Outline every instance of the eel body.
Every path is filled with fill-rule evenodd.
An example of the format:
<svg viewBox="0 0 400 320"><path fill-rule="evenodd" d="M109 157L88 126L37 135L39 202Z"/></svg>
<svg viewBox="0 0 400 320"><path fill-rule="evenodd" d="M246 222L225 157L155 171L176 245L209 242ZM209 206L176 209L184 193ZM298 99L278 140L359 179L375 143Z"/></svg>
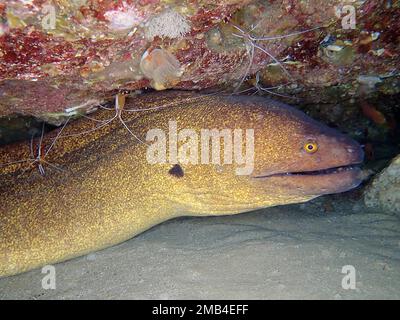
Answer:
<svg viewBox="0 0 400 320"><path fill-rule="evenodd" d="M0 166L0 276L7 276L79 256L122 242L165 220L182 215L213 215L234 214L271 206L303 202L324 194L343 192L357 186L361 181L359 169L354 166L362 161L363 153L359 145L348 137L313 120L301 112L286 105L259 97L210 95L204 96L188 93L170 91L139 96L126 101L123 117L131 133L122 124L118 118L97 130L91 130L99 121L113 118L113 112L102 112L98 121L84 119L71 122L52 147L43 163L45 174L41 175L31 160L37 148L30 148L28 141L2 147L0 151L0 163L21 160L17 163ZM208 164L200 151L208 148L212 154L213 142L211 137L208 146L204 147L202 133L216 129L224 134L220 140L220 163L210 160ZM55 132L45 136L42 142L43 154L52 142ZM166 159L154 152L156 145L161 153L165 149ZM244 156L249 154L253 145L253 163ZM238 174L238 169L247 167L247 172ZM243 140L235 140L235 135L241 136ZM38 137L32 145L38 146ZM129 109L142 110L128 113ZM224 144L231 139L232 145ZM229 151L234 154L229 160ZM135 134L142 142L131 135Z"/></svg>

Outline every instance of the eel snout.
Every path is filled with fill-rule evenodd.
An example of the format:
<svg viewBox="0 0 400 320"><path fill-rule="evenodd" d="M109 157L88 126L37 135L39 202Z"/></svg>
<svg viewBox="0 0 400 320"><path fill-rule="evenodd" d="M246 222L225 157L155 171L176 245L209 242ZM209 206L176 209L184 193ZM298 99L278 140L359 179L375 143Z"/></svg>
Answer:
<svg viewBox="0 0 400 320"><path fill-rule="evenodd" d="M289 160L285 163L285 158L276 166L271 170L263 170L252 177L268 185L284 188L291 194L312 195L319 195L344 192L358 186L363 180L362 170L358 167L364 161L364 153L362 147L354 140L331 129L327 129L320 135L315 134L310 138L306 136L296 144L294 142L293 151L294 157ZM309 153L303 150L295 152L296 149L300 150L304 141L313 141L317 147L317 151Z"/></svg>

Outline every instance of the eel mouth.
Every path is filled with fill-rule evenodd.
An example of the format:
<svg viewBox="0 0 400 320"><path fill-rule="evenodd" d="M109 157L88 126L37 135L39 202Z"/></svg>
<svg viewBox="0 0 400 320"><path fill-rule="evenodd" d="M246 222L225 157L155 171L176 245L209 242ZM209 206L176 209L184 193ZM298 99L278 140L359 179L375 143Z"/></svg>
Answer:
<svg viewBox="0 0 400 320"><path fill-rule="evenodd" d="M255 176L254 178L258 179L265 178L276 177L299 176L326 176L344 173L348 172L350 173L361 169L359 167L356 163L351 165L342 166L330 168L311 171L302 171L286 172L274 173L266 175Z"/></svg>

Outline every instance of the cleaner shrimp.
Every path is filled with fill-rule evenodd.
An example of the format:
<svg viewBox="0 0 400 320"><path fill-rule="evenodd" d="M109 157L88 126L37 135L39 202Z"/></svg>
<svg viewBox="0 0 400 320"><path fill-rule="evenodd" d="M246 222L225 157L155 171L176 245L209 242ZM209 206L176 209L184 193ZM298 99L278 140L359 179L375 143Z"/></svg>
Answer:
<svg viewBox="0 0 400 320"><path fill-rule="evenodd" d="M260 83L260 72L257 72L255 78L254 85L251 87L238 92L234 92L234 94L241 94L249 92L254 91L251 95L255 95L257 94L262 95L266 93L284 98L288 99L297 100L298 100L298 98L293 96L286 95L278 93L272 90L276 89L280 89L286 85L281 85L270 87L263 87Z"/></svg>
<svg viewBox="0 0 400 320"><path fill-rule="evenodd" d="M318 27L312 28L302 31L294 32L286 35L282 35L266 37L255 37L250 34L257 28L259 23L248 32L246 32L241 28L236 25L232 25L239 33L232 33L232 35L243 40L246 46L247 50L247 55L249 59L249 62L244 75L241 79L239 83L235 88L234 93L238 93L239 89L249 76L254 59L256 49L264 53L277 65L281 68L283 72L292 83L294 79L284 66L284 62L282 62L272 54L265 49L259 42L266 41L270 41L288 38L293 37L311 32L322 28L324 27ZM274 95L280 95L271 90L282 87L284 85L268 88L264 88L259 85L259 75L257 80L256 78L256 88L258 92L264 91Z"/></svg>
<svg viewBox="0 0 400 320"><path fill-rule="evenodd" d="M4 164L0 164L0 168L18 164L28 163L28 167L22 170L22 174L28 170L33 169L35 166L41 176L45 176L46 174L45 166L48 166L59 171L64 171L64 170L46 160L45 160L49 153L53 148L57 141L60 137L64 129L69 122L70 118L69 117L52 141L49 147L46 149L43 143L45 128L45 122L43 122L42 127L41 134L35 151L34 143L35 135L32 135L30 141L29 150L30 154L29 158L10 162Z"/></svg>
<svg viewBox="0 0 400 320"><path fill-rule="evenodd" d="M132 137L140 143L145 145L149 145L137 136L129 127L127 123L123 118L123 112L133 113L158 110L176 105L176 102L172 101L172 102L153 107L133 109L129 109L125 108L125 104L127 93L125 92L120 93L116 94L114 102L114 107L112 108L101 105L98 105L98 108L109 111L113 111L114 113L112 117L104 120L97 119L93 117L86 115L82 115L82 117L93 121L97 123L95 127L81 132L64 135L60 136L61 138L68 137L76 137L81 135L88 134L105 127L113 122L113 121L118 120L129 133ZM213 95L220 93L221 91L207 94L202 94L198 96L189 98L183 101L181 99L178 103L187 102L191 102L201 98Z"/></svg>

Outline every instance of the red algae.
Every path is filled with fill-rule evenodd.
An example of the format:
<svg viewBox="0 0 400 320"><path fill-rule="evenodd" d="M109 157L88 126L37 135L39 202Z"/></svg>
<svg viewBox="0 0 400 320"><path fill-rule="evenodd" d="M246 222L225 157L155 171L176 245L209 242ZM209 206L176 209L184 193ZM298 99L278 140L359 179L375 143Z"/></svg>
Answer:
<svg viewBox="0 0 400 320"><path fill-rule="evenodd" d="M2 90L9 92L16 85L12 81L31 81L32 91L36 91L34 82L39 80L55 90L63 97L68 92L69 99L60 98L54 105L53 89L37 98L33 107L26 94L17 91L0 99L0 116L21 112L39 116L53 112L63 112L78 105L87 105L87 97L109 97L117 90L143 89L151 84L152 78L148 80L138 66L144 53L159 48L175 57L184 72L162 88L204 89L219 86L234 86L246 75L250 77L261 71L262 86L277 85L288 82L280 72L271 72L271 67L274 63L270 55L282 63L295 81L297 91L301 90L305 99L312 101L321 97L321 92L315 94L311 89L337 85L343 87L348 97L355 97L361 92L368 94L378 90L397 90L398 86L392 86L393 77L385 77L400 65L400 59L396 45L399 40L399 8L393 5L389 7L375 0L370 0L356 7L357 15L356 29L344 30L334 10L337 0L315 0L304 2L288 0L283 1L225 0L210 6L208 1L190 1L184 5L178 2L150 0L135 1L131 0L89 0L83 5L54 1L57 17L55 29L45 31L40 23L43 16L42 8L48 2L36 0L29 4L19 0L0 5L0 14L5 32L0 37L0 83ZM161 14L167 10L174 10L189 26L176 39L163 35L146 38L146 27L151 19ZM258 42L266 51L256 50L250 62L248 42L234 37L234 24L253 37L281 36L318 27L322 29L294 37ZM383 84L365 92L359 89L358 76L384 76ZM30 18L19 17L14 27L8 24L7 12L23 10ZM332 43L324 44L325 37L332 37ZM28 82L22 86L30 91ZM331 46L335 51L329 51L326 46Z"/></svg>

